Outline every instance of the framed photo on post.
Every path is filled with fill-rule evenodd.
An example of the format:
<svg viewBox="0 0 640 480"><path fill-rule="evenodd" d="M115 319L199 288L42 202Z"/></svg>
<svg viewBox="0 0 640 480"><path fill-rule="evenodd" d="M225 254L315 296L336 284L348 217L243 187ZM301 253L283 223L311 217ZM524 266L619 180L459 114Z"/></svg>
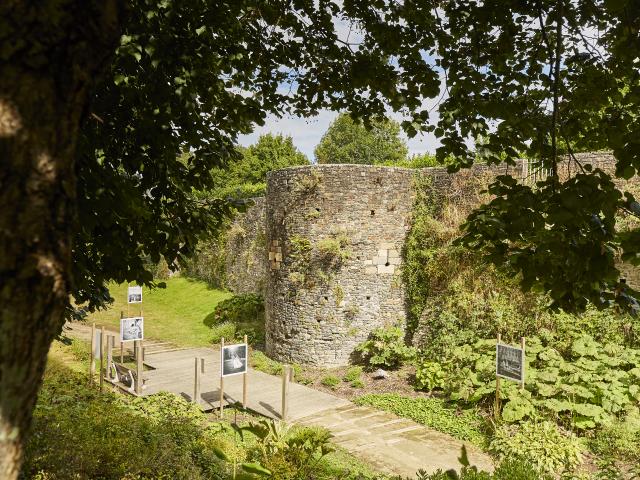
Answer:
<svg viewBox="0 0 640 480"><path fill-rule="evenodd" d="M524 349L503 344L497 342L496 349L496 376L522 383L524 382L525 374L524 353Z"/></svg>
<svg viewBox="0 0 640 480"><path fill-rule="evenodd" d="M128 289L128 304L142 303L142 286L129 286Z"/></svg>
<svg viewBox="0 0 640 480"><path fill-rule="evenodd" d="M143 340L144 336L144 322L143 317L131 317L120 319L120 337L122 342L129 341Z"/></svg>
<svg viewBox="0 0 640 480"><path fill-rule="evenodd" d="M247 344L243 343L244 344L237 344L225 346L221 349L221 376L224 377L247 373L247 351L248 353Z"/></svg>

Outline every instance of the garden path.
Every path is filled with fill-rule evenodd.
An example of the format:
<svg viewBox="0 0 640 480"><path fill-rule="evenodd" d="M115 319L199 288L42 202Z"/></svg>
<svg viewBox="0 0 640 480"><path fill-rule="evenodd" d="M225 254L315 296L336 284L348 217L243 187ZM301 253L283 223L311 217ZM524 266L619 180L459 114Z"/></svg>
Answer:
<svg viewBox="0 0 640 480"><path fill-rule="evenodd" d="M466 445L471 463L485 470L492 470L491 458L471 445L407 419L368 407L357 406L347 400L292 382L289 387L288 420L300 424L326 427L333 435L335 443L370 463L382 472L412 477L420 469L430 472L437 470L458 469L461 446ZM145 340L145 365L150 368L143 373L146 381L143 396L165 391L175 393L191 401L194 389L194 358L205 358L205 372L202 377L200 405L206 410L219 408L220 356L218 348L179 348L164 344L158 346L152 341ZM269 418L280 419L282 378L249 369L248 376L248 408ZM224 382L225 400L227 404L242 400L242 376L226 377ZM67 334L86 340L90 339L90 326L75 324L67 328Z"/></svg>

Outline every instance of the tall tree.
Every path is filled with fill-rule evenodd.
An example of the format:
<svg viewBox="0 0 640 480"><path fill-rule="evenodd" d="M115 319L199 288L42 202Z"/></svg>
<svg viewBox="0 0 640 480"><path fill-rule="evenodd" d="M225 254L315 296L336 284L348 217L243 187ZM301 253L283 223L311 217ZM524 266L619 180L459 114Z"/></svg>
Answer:
<svg viewBox="0 0 640 480"><path fill-rule="evenodd" d="M622 280L616 264L619 258L640 265L640 231L623 229L616 223L620 215L639 215L640 206L614 175L628 180L638 174L640 163L638 108L640 104L640 78L637 55L640 45L640 3L629 0L537 0L521 2L492 0L483 2L445 2L439 12L437 60L446 77L447 97L439 107L440 120L435 132L443 140L438 152L440 160L448 156L455 159L454 169L468 166L478 158L489 163L512 162L522 154L550 173L546 180L536 185L524 185L507 176L499 177L489 190L495 199L471 215L465 227L464 245L484 251L487 259L521 278L523 289L535 288L549 293L556 308L583 310L589 302L603 308L616 303L625 308L638 309L637 293ZM584 166L573 150L601 149L612 150L617 162L615 172ZM483 138L472 150L468 138Z"/></svg>
<svg viewBox="0 0 640 480"><path fill-rule="evenodd" d="M392 120L373 120L369 122L368 128L360 122L355 122L347 113L342 113L332 122L315 149L315 155L318 163L351 164L372 164L395 163L405 160L408 152L406 144L400 136L400 125Z"/></svg>
<svg viewBox="0 0 640 480"><path fill-rule="evenodd" d="M270 113L315 114L324 107L348 111L356 118L380 118L389 108L407 115L401 125L410 136L423 129L441 138L440 159L455 158L454 169L470 165L478 156L489 163L512 162L521 152L539 161L554 174L536 188L519 185L505 177L490 188L496 199L469 220L465 244L488 251L490 260L523 275L523 286L548 290L559 307L582 309L586 303L633 305L635 293L621 282L614 261L619 252L626 261L640 264L640 229L619 233L615 214L622 210L636 215L640 206L631 195L624 195L609 173L583 167L571 154L569 162L581 172L570 181L559 181L559 144L585 141L592 147L612 149L618 163L615 174L630 179L640 170L640 81L637 60L640 43L640 4L635 0L509 0L418 2L383 0L308 1L300 0L182 0L159 2L152 0L6 0L0 3L0 324L0 478L15 479L50 341L60 331L70 295L94 308L107 299L106 280L152 282L141 258L163 254L171 265L190 253L202 232L215 227L227 207L222 201L199 202L190 192L212 187L211 168L234 160L234 140ZM423 100L440 95L441 75L446 89L436 125L429 125L430 105ZM357 42L338 36L343 21L359 29ZM176 159L185 150L192 154L186 163ZM474 138L484 138L482 144L469 148Z"/></svg>
<svg viewBox="0 0 640 480"><path fill-rule="evenodd" d="M417 85L427 85L437 94L437 76L429 66L406 73L388 58L410 62L414 52L400 52L396 40L404 36L407 45L419 37L400 19L397 11L381 12L367 1L314 3L297 0L260 1L188 0L161 3L154 0L9 0L0 2L0 314L0 479L17 478L21 455L51 341L62 329L65 310L71 312L70 299L94 309L110 299L105 284L110 280L152 284L152 275L144 268L144 256L157 260L161 254L173 266L191 252L202 234L216 227L228 207L222 200L201 200L190 192L212 188L211 168L234 162L236 135L249 132L270 113L313 114L324 108L348 110L361 118L384 113L386 97L395 109L416 107ZM362 25L373 22L375 28L363 36L364 49L339 37L335 16ZM191 153L186 161L178 159L184 151ZM431 32L420 43L428 44Z"/></svg>
<svg viewBox="0 0 640 480"><path fill-rule="evenodd" d="M212 172L215 187L213 191L207 194L225 198L245 198L263 195L266 187L266 176L267 172L288 167L309 164L309 159L296 148L291 137L280 135L266 134L260 136L255 144L246 147L239 147L241 158L227 167L217 167Z"/></svg>

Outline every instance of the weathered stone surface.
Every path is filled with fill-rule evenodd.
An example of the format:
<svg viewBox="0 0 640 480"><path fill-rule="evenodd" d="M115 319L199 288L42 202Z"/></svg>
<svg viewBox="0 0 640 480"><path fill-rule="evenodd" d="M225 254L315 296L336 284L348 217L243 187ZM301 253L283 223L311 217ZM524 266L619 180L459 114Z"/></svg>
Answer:
<svg viewBox="0 0 640 480"><path fill-rule="evenodd" d="M450 205L469 205L477 200L477 192L498 175L509 174L529 184L541 178L527 161L518 161L513 166L477 165L452 175L443 168L428 168L420 170L362 165L326 165L295 167L268 173L267 195L236 220L243 241L231 246L227 255L231 288L235 291L265 291L267 353L280 360L327 366L347 364L356 345L364 340L376 327L405 321L405 298L401 277L402 251L407 233L410 229L416 178L429 177L435 203L445 201ZM577 154L578 161L614 173L614 159L609 153ZM579 168L573 161L561 165L560 174L564 179L574 174ZM250 249L250 254L243 253L242 248Z"/></svg>
<svg viewBox="0 0 640 480"><path fill-rule="evenodd" d="M328 366L347 364L356 345L365 340L375 327L404 321L404 290L393 282L395 266L389 264L389 253L403 244L410 220L414 196L413 183L415 171L408 169L359 165L321 165L290 168L272 172L267 177L266 226L268 245L277 240L283 248L281 270L270 270L265 300L267 353L280 360ZM316 264L320 246L337 239L344 243L342 250L345 255L337 266ZM307 241L311 249L311 266L299 264L295 247ZM389 299L396 299L398 303L389 303Z"/></svg>
<svg viewBox="0 0 640 480"><path fill-rule="evenodd" d="M265 236L265 197L252 198L252 205L248 206L245 212L236 216L227 236L226 259L226 279L228 288L235 293L255 293L264 294L265 281L267 277L268 262L271 258L271 253L267 252Z"/></svg>

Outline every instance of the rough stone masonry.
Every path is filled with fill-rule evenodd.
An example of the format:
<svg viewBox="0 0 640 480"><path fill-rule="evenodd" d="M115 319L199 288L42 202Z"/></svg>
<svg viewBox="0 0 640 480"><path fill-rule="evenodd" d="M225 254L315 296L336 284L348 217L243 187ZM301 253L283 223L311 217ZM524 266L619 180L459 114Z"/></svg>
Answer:
<svg viewBox="0 0 640 480"><path fill-rule="evenodd" d="M267 197L236 220L236 228L244 232L243 241L228 250L228 263L240 291L248 292L251 284L256 285L255 290L265 296L267 354L277 360L311 365L338 366L348 364L355 349L377 327L394 324L405 325L405 297L401 274L403 246L411 224L417 177L429 177L438 201L463 202L470 189L478 189L480 185L468 179L490 179L500 174L508 173L525 181L532 180L534 171L528 162L521 161L512 166L476 165L457 174L448 174L445 168L410 169L364 165L320 165L296 167L270 172L267 177ZM580 161L611 172L615 161L610 154L580 154ZM560 172L564 177L573 173L566 168Z"/></svg>

